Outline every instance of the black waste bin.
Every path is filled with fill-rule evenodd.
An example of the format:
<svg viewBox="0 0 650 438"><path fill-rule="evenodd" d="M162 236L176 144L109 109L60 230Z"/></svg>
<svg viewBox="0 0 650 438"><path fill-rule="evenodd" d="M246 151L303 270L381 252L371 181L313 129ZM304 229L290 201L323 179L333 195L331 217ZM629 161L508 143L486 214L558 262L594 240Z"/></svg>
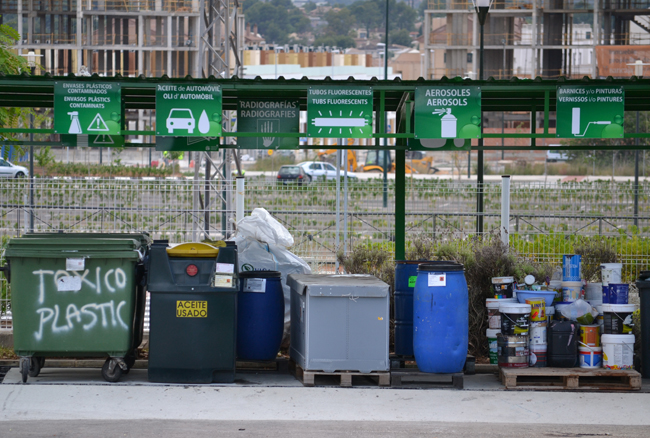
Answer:
<svg viewBox="0 0 650 438"><path fill-rule="evenodd" d="M151 247L148 268L148 289L150 293L150 327L148 379L153 382L182 383L205 383L218 382L229 383L234 381L235 369L237 283L237 248L231 241L218 248L200 243L189 243L170 248L167 241L155 241Z"/></svg>
<svg viewBox="0 0 650 438"><path fill-rule="evenodd" d="M650 271L642 271L636 284L638 288L640 299L641 335L641 373L644 378L650 378Z"/></svg>

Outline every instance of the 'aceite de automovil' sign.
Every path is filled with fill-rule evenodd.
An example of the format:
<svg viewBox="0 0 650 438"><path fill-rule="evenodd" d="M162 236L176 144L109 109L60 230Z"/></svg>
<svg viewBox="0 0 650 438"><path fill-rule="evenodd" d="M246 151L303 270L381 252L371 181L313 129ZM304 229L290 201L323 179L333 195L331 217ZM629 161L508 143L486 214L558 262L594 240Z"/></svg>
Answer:
<svg viewBox="0 0 650 438"><path fill-rule="evenodd" d="M372 87L310 87L308 91L307 122L307 137L338 138L372 138L373 130L372 122L373 118L373 94Z"/></svg>
<svg viewBox="0 0 650 438"><path fill-rule="evenodd" d="M481 88L476 86L421 86L415 88L415 113L414 138L419 139L438 139L453 138L466 139L481 138Z"/></svg>
<svg viewBox="0 0 650 438"><path fill-rule="evenodd" d="M222 133L222 91L220 85L206 84L189 85L173 84L158 84L156 90L156 136L172 136L185 137L189 136L202 137L219 137Z"/></svg>
<svg viewBox="0 0 650 438"><path fill-rule="evenodd" d="M238 132L245 132L268 133L269 137L239 137L237 141L238 147L248 149L297 149L299 144L299 137L274 137L274 133L299 133L300 111L299 99L273 99L269 100L253 99L239 99L238 105L237 128Z"/></svg>
<svg viewBox="0 0 650 438"><path fill-rule="evenodd" d="M81 135L85 134L100 135L121 135L121 88L119 83L98 82L56 81L54 85L54 131L58 134L68 134Z"/></svg>

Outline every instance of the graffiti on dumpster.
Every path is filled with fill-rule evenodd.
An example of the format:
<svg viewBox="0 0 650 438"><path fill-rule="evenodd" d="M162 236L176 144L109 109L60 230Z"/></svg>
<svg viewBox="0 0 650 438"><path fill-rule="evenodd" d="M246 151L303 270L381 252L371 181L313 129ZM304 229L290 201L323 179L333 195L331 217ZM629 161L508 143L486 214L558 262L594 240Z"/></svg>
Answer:
<svg viewBox="0 0 650 438"><path fill-rule="evenodd" d="M49 306L44 305L47 294L86 294L90 292L93 296L100 295L105 291L111 294L124 290L127 285L127 274L120 268L107 270L103 273L101 267L96 267L93 273L86 269L83 273L76 271L54 270L36 270L31 273L39 277L39 287L37 303L40 307L35 310L39 320L38 331L34 332L34 338L38 341L42 340L45 331L50 330L54 334L66 333L77 328L88 331L98 327L105 329L115 328L121 330L129 330L128 326L121 317L122 308L128 303L123 300L119 302L113 299L100 302L95 302L80 304L71 303L66 306L60 306L56 304Z"/></svg>

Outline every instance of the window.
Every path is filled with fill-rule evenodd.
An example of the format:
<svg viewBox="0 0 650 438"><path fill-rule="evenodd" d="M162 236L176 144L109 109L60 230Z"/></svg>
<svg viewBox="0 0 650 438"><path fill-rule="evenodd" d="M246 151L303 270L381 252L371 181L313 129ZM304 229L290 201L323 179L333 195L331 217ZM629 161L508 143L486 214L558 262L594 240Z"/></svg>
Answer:
<svg viewBox="0 0 650 438"><path fill-rule="evenodd" d="M472 63L473 61L473 53L467 53L467 63Z"/></svg>
<svg viewBox="0 0 650 438"><path fill-rule="evenodd" d="M0 160L0 167L11 167L9 163L4 160Z"/></svg>
<svg viewBox="0 0 650 438"><path fill-rule="evenodd" d="M329 164L325 164L326 170L331 171L336 171L336 169L333 165Z"/></svg>
<svg viewBox="0 0 650 438"><path fill-rule="evenodd" d="M585 39L590 40L591 38L591 33L592 35L591 31L587 31L585 35Z"/></svg>
<svg viewBox="0 0 650 438"><path fill-rule="evenodd" d="M320 164L318 163L313 163L309 166L310 170L320 170L321 168Z"/></svg>
<svg viewBox="0 0 650 438"><path fill-rule="evenodd" d="M443 62L446 63L447 61L447 55L446 51L443 55Z"/></svg>

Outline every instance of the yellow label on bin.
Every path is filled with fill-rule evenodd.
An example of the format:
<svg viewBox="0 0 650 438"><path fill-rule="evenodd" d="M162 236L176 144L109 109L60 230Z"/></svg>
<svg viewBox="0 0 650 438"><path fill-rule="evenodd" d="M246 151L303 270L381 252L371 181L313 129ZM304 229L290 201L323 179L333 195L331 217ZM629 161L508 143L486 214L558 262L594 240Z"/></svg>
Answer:
<svg viewBox="0 0 650 438"><path fill-rule="evenodd" d="M207 301L183 300L184 301L178 300L176 307L176 317L201 318L206 318L208 313Z"/></svg>

